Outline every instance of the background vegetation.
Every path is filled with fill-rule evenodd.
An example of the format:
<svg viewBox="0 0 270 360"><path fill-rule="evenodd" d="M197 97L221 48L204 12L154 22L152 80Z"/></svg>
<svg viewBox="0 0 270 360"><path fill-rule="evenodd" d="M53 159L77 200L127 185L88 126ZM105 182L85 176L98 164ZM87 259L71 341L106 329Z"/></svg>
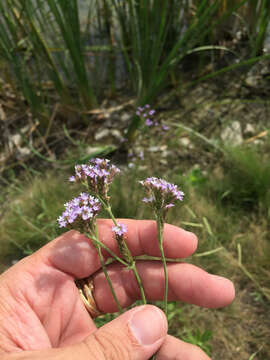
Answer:
<svg viewBox="0 0 270 360"><path fill-rule="evenodd" d="M64 202L71 198L74 190L66 181L76 163L82 163L95 156L107 156L122 169L123 175L116 180L112 189L114 211L118 217L148 218L152 215L141 203L141 193L137 181L147 176L159 176L177 184L187 193L183 207L173 209L169 221L196 233L200 239L198 253L187 260L211 271L234 280L237 292L236 301L223 310L208 310L185 304L170 303L170 331L181 338L201 346L212 358L262 360L270 357L270 322L268 318L270 295L269 267L270 249L269 237L270 173L269 103L270 49L270 5L268 0L167 0L118 1L112 0L57 0L5 0L0 3L0 210L0 259L1 271L61 233L55 221L61 212ZM149 102L157 111L155 119L169 127L168 131L159 131L159 127L147 128L136 114L136 108ZM109 321L109 316L98 321Z"/></svg>

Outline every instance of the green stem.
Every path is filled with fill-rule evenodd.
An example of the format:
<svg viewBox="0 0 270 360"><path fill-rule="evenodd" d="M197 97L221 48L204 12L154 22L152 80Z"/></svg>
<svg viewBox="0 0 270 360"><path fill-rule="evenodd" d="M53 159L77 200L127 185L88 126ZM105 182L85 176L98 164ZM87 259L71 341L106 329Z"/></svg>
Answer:
<svg viewBox="0 0 270 360"><path fill-rule="evenodd" d="M111 218L115 226L117 226L117 222L116 219L113 214L111 207L108 203L104 202L104 200L102 198L98 196L98 198L102 204L104 208L107 212Z"/></svg>
<svg viewBox="0 0 270 360"><path fill-rule="evenodd" d="M162 219L162 215L161 214L157 214L156 217L157 223L158 237L158 241L161 254L162 264L163 262L164 276L164 311L167 318L168 308L168 284L167 265L163 247L163 227L164 223Z"/></svg>
<svg viewBox="0 0 270 360"><path fill-rule="evenodd" d="M135 276L140 290L141 296L143 303L143 304L147 304L147 300L146 299L144 290L141 279L139 275L137 270L135 260L130 267L132 270Z"/></svg>
<svg viewBox="0 0 270 360"><path fill-rule="evenodd" d="M130 268L133 272L136 278L140 291L142 300L145 305L147 302L145 295L145 294L141 279L138 273L136 266L136 264L128 248L126 243L124 242L126 249L132 259L132 262L130 266L130 264L126 264L126 266ZM118 225L115 217L114 216L110 205L106 203L99 197L99 199L101 202L105 210L107 211L111 218L115 226L117 226Z"/></svg>
<svg viewBox="0 0 270 360"><path fill-rule="evenodd" d="M101 250L101 246L99 244L97 240L98 238L98 230L96 224L95 225L95 229L96 233L94 237L92 237L93 241L94 244L97 250L100 261L104 274L109 286L115 302L117 304L118 310L121 313L123 313L123 309L120 304L117 297L113 287L112 283L108 274L107 270Z"/></svg>
<svg viewBox="0 0 270 360"><path fill-rule="evenodd" d="M94 240L98 245L106 250L113 258L121 263L125 266L128 266L128 263L119 257L111 250L104 244L97 239L95 235L91 234L90 237L93 238L94 238ZM86 234L87 237L89 237L89 234Z"/></svg>

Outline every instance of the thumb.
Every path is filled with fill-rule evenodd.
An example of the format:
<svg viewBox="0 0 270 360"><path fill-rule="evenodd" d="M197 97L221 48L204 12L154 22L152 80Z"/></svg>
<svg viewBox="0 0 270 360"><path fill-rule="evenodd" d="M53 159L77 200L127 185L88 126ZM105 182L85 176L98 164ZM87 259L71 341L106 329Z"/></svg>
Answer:
<svg viewBox="0 0 270 360"><path fill-rule="evenodd" d="M166 317L160 309L151 305L137 307L125 313L99 329L83 341L86 346L82 349L82 344L78 345L82 351L87 352L82 354L84 357L79 356L78 359L85 358L91 360L107 360L114 359L123 360L127 359L132 360L140 360L149 359L159 349L166 337L168 327ZM70 359L77 359L77 358L72 356Z"/></svg>
<svg viewBox="0 0 270 360"><path fill-rule="evenodd" d="M159 349L166 337L168 328L166 318L163 312L157 307L150 305L144 305L132 309L126 312L97 330L86 338L83 342L68 347L62 348L38 351L29 351L11 354L6 356L3 360L79 360L83 359L92 360L123 360L127 359L132 360L145 360L150 358Z"/></svg>

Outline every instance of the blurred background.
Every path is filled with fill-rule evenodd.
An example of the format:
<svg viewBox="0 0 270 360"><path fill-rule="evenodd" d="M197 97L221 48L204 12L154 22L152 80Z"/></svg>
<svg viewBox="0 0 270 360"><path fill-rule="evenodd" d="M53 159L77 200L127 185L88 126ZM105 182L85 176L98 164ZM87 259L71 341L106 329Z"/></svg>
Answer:
<svg viewBox="0 0 270 360"><path fill-rule="evenodd" d="M0 6L0 272L62 233L56 223L65 202L78 192L67 181L75 164L87 162L92 157L106 157L122 169L122 173L114 182L111 191L114 213L119 217L150 218L154 215L141 202L143 195L137 182L148 176L161 177L178 185L186 194L183 204L171 209L168 221L196 233L199 238L198 252L187 261L235 281L237 294L234 303L225 309L209 310L182 303L171 303L169 317L170 332L184 340L198 345L214 359L270 360L270 240L269 236L270 200L270 137L269 133L270 93L270 0L6 0L1 0ZM150 120L136 114L138 108L148 104L155 111Z"/></svg>

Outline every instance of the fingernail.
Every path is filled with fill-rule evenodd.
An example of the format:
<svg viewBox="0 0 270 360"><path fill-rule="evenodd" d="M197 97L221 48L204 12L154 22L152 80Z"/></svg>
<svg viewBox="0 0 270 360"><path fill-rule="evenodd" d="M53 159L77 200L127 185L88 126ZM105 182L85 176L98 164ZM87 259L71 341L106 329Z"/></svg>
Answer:
<svg viewBox="0 0 270 360"><path fill-rule="evenodd" d="M159 340L165 337L167 330L167 322L165 316L162 311L157 308L153 306L143 306L143 309L135 312L129 322L129 326L131 331L133 335L137 340L139 344L144 345L151 345L155 343Z"/></svg>

